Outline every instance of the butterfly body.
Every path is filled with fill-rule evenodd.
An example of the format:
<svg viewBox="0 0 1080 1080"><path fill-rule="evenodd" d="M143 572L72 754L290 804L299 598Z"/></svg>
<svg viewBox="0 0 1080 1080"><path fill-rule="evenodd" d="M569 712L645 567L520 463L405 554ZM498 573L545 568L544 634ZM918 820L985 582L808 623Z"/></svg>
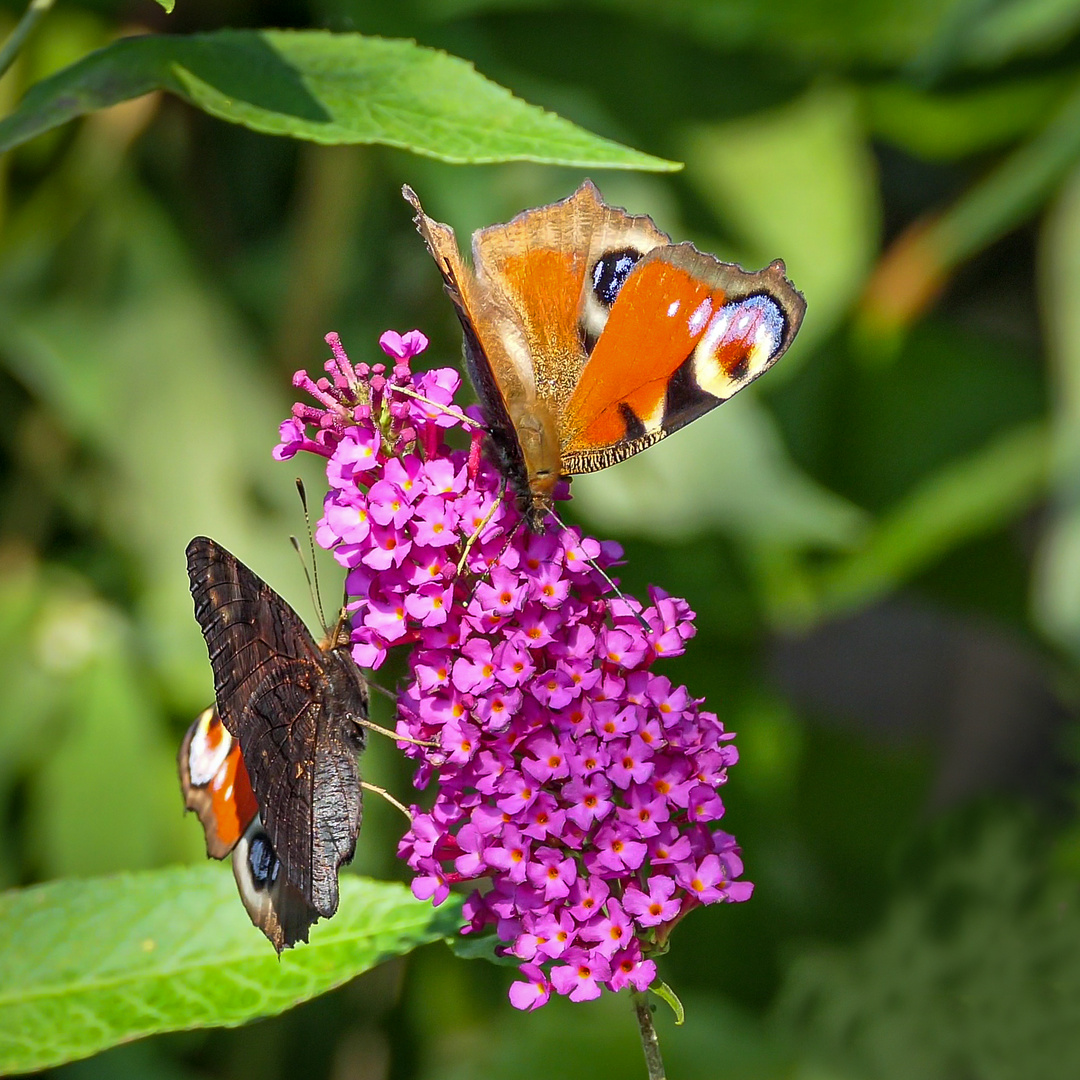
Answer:
<svg viewBox="0 0 1080 1080"><path fill-rule="evenodd" d="M240 843L246 878L237 882L252 920L283 948L265 926L270 916L257 914L272 901L278 879L289 889L290 927L303 921L294 912L297 896L308 910L301 939L314 919L333 916L338 904L338 869L352 859L362 818L361 786L356 758L365 743L368 697L366 682L349 654L347 634L335 630L328 641L318 645L293 609L279 595L233 555L208 538L198 537L187 547L188 568L196 618L205 637L213 671L219 728L199 717L181 748L181 782L189 808L196 809L207 833L208 854L221 858ZM287 946L294 931L277 934Z"/></svg>
<svg viewBox="0 0 1080 1080"><path fill-rule="evenodd" d="M471 268L461 257L452 228L428 218L411 188L403 193L417 212L416 222L438 266L463 328L466 364L480 400L496 461L516 493L530 527L539 529L551 507L555 486L562 477L599 470L641 451L721 403L769 368L791 344L805 311L804 299L787 279L781 260L754 274L698 251L691 243L674 244L647 216L634 216L606 204L588 180L573 196L473 234Z"/></svg>

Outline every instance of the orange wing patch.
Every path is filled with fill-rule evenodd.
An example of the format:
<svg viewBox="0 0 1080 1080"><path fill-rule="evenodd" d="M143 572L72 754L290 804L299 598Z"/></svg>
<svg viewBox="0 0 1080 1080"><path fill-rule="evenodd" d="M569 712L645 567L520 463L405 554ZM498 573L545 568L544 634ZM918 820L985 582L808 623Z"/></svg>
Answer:
<svg viewBox="0 0 1080 1080"><path fill-rule="evenodd" d="M611 446L627 438L661 431L667 392L671 378L692 353L707 328L714 312L724 305L725 293L678 267L658 259L641 262L622 286L605 327L563 415L563 456Z"/></svg>
<svg viewBox="0 0 1080 1080"><path fill-rule="evenodd" d="M181 783L187 808L196 812L205 831L208 855L223 859L234 847L258 813L258 807L238 742L224 727L215 707L203 711L189 729L181 747L179 760Z"/></svg>
<svg viewBox="0 0 1080 1080"><path fill-rule="evenodd" d="M581 362L573 362L573 357L585 358L577 334L577 314L585 269L584 260L573 252L533 248L519 255L508 256L499 262L498 271L503 288L510 294L534 359L534 373L537 390L541 397L558 396L558 386L571 371L575 376ZM544 360L559 358L562 362L558 367ZM567 372L563 369L567 361L572 361Z"/></svg>

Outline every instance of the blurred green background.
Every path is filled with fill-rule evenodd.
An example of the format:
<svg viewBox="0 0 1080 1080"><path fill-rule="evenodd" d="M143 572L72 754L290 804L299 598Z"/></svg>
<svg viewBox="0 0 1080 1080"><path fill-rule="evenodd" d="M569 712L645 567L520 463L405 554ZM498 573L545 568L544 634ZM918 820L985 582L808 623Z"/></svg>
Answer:
<svg viewBox="0 0 1080 1080"><path fill-rule="evenodd" d="M673 236L755 268L779 256L809 301L806 324L789 356L751 391L634 461L576 482L572 517L627 546L624 587L641 595L651 581L692 601L700 634L670 669L738 731L742 756L724 795L756 892L750 903L699 911L680 928L660 971L688 1007L685 1028L657 1019L672 1078L840 1080L1050 1078L1080 1076L1080 825L1075 804L1080 660L1080 2L1073 0L228 0L179 0L171 17L149 0L61 0L0 86L4 110L33 82L125 32L308 26L410 37L472 60L486 76L592 130L687 166L673 176L593 172L608 201L650 215ZM410 182L432 215L468 231L570 193L582 173L524 164L455 168L383 148L302 145L221 123L170 97L150 96L43 135L0 161L0 887L203 858L199 825L182 817L173 754L187 723L212 695L210 671L187 593L183 547L198 532L223 541L311 618L304 577L286 538L303 528L289 465L269 459L295 368L321 365L324 332L337 329L354 360L373 359L382 329L424 328L433 364L457 362L460 332L398 189ZM505 1000L509 971L456 959L438 944L283 1016L240 1029L153 1038L56 1071L63 1078L325 1078L332 1080L619 1077L643 1074L635 1027L623 996L518 1015ZM377 877L405 879L393 855L399 821L372 800L354 868ZM404 796L410 775L379 739L366 758L367 775Z"/></svg>

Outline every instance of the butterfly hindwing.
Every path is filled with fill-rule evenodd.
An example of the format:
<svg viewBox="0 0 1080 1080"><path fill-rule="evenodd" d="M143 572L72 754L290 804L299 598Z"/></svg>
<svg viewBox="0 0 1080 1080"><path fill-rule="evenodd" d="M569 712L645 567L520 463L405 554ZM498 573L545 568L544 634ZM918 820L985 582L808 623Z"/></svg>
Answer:
<svg viewBox="0 0 1080 1080"><path fill-rule="evenodd" d="M189 727L180 748L178 759L181 786L186 808L196 813L204 829L208 856L220 860L231 852L259 811L238 743L222 724L215 706L204 710Z"/></svg>
<svg viewBox="0 0 1080 1080"><path fill-rule="evenodd" d="M320 649L292 608L254 573L216 542L200 536L188 546L188 565L196 617L206 639L214 675L218 711L227 730L237 738L265 828L285 878L321 916L330 917L338 906L337 870L353 856L362 810L356 754L363 745L363 730L356 722L367 717L366 686L346 649Z"/></svg>
<svg viewBox="0 0 1080 1080"><path fill-rule="evenodd" d="M445 290L453 304L463 331L465 364L483 410L494 455L502 471L518 486L526 482L528 469L510 410L512 405L535 402L535 384L530 369L523 370L511 357L524 349L522 331L518 324L490 304L484 306L480 290L472 271L462 261L453 229L426 216L414 191L406 185L401 192L416 212L415 223L442 276ZM487 310L494 324L489 326L481 314ZM518 342L518 347L507 346L507 342Z"/></svg>
<svg viewBox="0 0 1080 1080"><path fill-rule="evenodd" d="M352 858L361 821L362 807L356 754L363 743L359 735L349 740L338 714L345 703L338 701L330 687L329 674L341 661L332 652L324 657L325 666L317 667L309 661L281 658L274 664L273 674L257 688L245 710L240 739L245 761L249 762L266 830L290 880L324 917L335 913L338 901L337 870ZM347 684L347 676L334 681Z"/></svg>
<svg viewBox="0 0 1080 1080"><path fill-rule="evenodd" d="M300 891L290 883L260 817L256 815L242 836L233 852L232 864L234 876L241 899L254 925L260 929L272 943L278 953L300 941L308 941L310 927L323 914L310 905Z"/></svg>
<svg viewBox="0 0 1080 1080"><path fill-rule="evenodd" d="M254 925L266 935L278 952L308 938L309 927L320 917L300 892L288 883L262 822L238 741L225 729L214 706L203 711L190 726L181 745L178 762L185 807L196 812L204 829L208 856L221 860L231 853L233 869L241 899Z"/></svg>

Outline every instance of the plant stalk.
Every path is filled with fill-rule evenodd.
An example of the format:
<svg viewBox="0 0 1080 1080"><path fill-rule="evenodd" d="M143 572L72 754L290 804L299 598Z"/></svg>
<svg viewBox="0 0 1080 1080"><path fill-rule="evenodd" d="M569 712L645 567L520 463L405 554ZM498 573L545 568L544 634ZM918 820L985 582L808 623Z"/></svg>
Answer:
<svg viewBox="0 0 1080 1080"><path fill-rule="evenodd" d="M652 1014L648 1001L647 993L631 990L631 998L639 1026L644 1055L648 1072L648 1080L666 1080L666 1075L661 1055L656 1031L653 1023Z"/></svg>
<svg viewBox="0 0 1080 1080"><path fill-rule="evenodd" d="M32 0L28 8L12 32L0 47L0 78L7 72L25 41L37 24L53 5L56 0Z"/></svg>

